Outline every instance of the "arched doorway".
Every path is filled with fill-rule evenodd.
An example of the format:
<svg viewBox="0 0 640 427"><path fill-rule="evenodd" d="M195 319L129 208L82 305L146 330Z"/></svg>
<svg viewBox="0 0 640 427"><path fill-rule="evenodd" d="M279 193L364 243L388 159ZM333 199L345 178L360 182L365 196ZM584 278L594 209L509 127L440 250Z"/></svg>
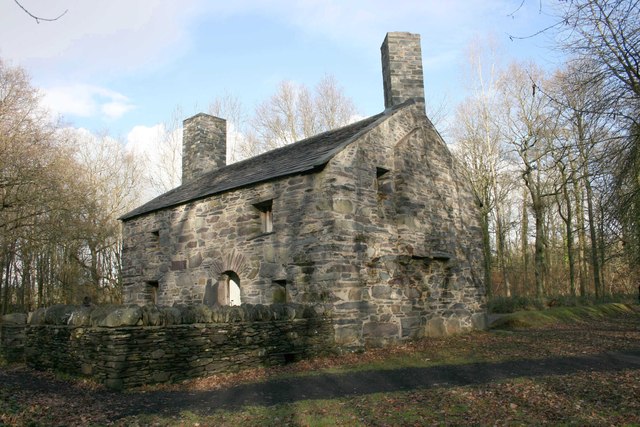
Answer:
<svg viewBox="0 0 640 427"><path fill-rule="evenodd" d="M228 297L228 305L233 306L237 306L241 305L240 281L239 277L234 271L228 271L222 274L227 277L226 282L227 291Z"/></svg>
<svg viewBox="0 0 640 427"><path fill-rule="evenodd" d="M203 303L210 306L216 305L227 306L237 306L241 305L240 278L234 271L229 270L220 274L215 284L209 283L206 285Z"/></svg>

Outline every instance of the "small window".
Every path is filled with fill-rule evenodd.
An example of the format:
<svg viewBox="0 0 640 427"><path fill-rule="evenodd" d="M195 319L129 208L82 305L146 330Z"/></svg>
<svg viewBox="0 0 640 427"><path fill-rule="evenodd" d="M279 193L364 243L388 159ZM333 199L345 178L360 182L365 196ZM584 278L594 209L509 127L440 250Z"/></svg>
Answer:
<svg viewBox="0 0 640 427"><path fill-rule="evenodd" d="M156 280L150 280L145 282L145 289L147 296L147 301L152 303L153 304L157 304L157 297L159 285L159 282Z"/></svg>
<svg viewBox="0 0 640 427"><path fill-rule="evenodd" d="M388 196L392 194L393 190L393 186L390 172L388 169L377 167L376 170L376 188L378 196L378 200L381 201L387 199Z"/></svg>
<svg viewBox="0 0 640 427"><path fill-rule="evenodd" d="M262 233L271 233L273 230L273 221L272 200L268 200L260 203L254 204L254 207L260 211L260 215L262 227Z"/></svg>
<svg viewBox="0 0 640 427"><path fill-rule="evenodd" d="M378 167L376 169L376 177L379 179L385 175L389 172L389 170L384 168Z"/></svg>
<svg viewBox="0 0 640 427"><path fill-rule="evenodd" d="M286 303L287 301L286 284L286 280L274 280L271 287L272 299L272 303Z"/></svg>

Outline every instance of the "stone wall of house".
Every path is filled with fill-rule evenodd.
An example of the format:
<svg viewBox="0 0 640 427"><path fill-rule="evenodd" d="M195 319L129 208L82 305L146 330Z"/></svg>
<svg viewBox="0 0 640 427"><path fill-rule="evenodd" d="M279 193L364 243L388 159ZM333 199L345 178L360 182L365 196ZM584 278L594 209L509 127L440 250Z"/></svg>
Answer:
<svg viewBox="0 0 640 427"><path fill-rule="evenodd" d="M334 284L328 286L336 297L333 304L336 323L336 342L343 347L366 345L384 345L390 342L426 336L448 335L486 326L481 243L478 211L467 183L457 172L458 166L439 135L421 110L421 104L415 103L399 110L392 117L338 154L323 172L327 175L337 177L322 189L342 209L334 211L333 244L333 260L328 256L325 268L341 271Z"/></svg>
<svg viewBox="0 0 640 427"><path fill-rule="evenodd" d="M198 201L131 219L124 223L123 273L126 302L141 304L151 301L167 305L200 303L227 271L238 275L242 302L254 304L269 304L278 301L321 304L332 315L337 346L348 348L376 345L425 336L445 335L483 327L485 322L481 237L477 208L467 184L456 171L457 167L445 144L424 114L422 104L409 102L405 107L395 110L335 156L323 170L310 174L292 176L220 194ZM265 232L262 228L260 207L269 201L273 212L273 231Z"/></svg>
<svg viewBox="0 0 640 427"><path fill-rule="evenodd" d="M124 226L123 267L124 297L127 302L142 304L150 301L166 305L203 303L207 287L214 287L225 272L233 272L238 276L242 302L254 304L270 304L274 302L321 302L312 288L315 260L312 255L323 250L318 244L320 234L328 232L324 223L329 214L323 207L323 195L314 190L317 175L293 175L280 180L221 194L181 206L156 212L127 221ZM260 206L271 201L273 228L268 232L263 229Z"/></svg>
<svg viewBox="0 0 640 427"><path fill-rule="evenodd" d="M153 383L171 382L256 367L277 365L306 358L330 354L336 350L333 341L333 328L329 320L317 314L313 307L300 305L244 306L212 309L205 306L162 307L147 305L143 307L135 306L75 307L71 306L55 306L37 311L32 315L29 325L22 325L24 341L13 343L12 351L16 354L22 352L27 364L38 369L52 369L77 375L89 376L113 388L124 388ZM3 342L2 352L6 352L8 343Z"/></svg>

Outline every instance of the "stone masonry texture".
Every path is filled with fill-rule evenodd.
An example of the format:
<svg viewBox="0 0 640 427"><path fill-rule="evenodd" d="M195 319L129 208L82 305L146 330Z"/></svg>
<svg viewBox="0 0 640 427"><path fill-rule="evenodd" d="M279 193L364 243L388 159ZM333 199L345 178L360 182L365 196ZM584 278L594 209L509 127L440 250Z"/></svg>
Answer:
<svg viewBox="0 0 640 427"><path fill-rule="evenodd" d="M277 304L269 307L244 304L239 307L219 307L212 309L202 305L163 307L154 305L82 307L62 305L39 309L31 315L29 322L19 323L3 321L0 327L2 339L0 349L6 360L25 361L29 366L39 369L50 369L75 375L88 376L112 388L127 388L153 383L177 382L184 379L238 371L254 367L279 365L306 358L334 354L333 329L331 321L310 306L290 304Z"/></svg>
<svg viewBox="0 0 640 427"><path fill-rule="evenodd" d="M486 320L481 237L478 207L455 159L425 113L420 36L408 33L389 33L381 47L386 111L345 129L358 130L336 145L319 138L318 144L327 143L329 155L312 168L286 174L269 173L268 164L288 165L276 156L294 151L276 151L203 175L182 190L191 192L232 170L257 179L187 199L179 199L181 188L150 202L154 208L123 217L123 278L125 302L136 304L228 304L232 282L239 287L241 303L268 305L281 302L320 305L332 318L336 346L347 349L377 346L420 337L445 335L485 327ZM217 126L219 119L199 115L185 122L185 145L200 139L191 136L192 130ZM308 147L308 140L299 142L317 157L323 146ZM304 163L308 161L298 150L294 161ZM161 200L181 201L162 205Z"/></svg>
<svg viewBox="0 0 640 427"><path fill-rule="evenodd" d="M207 172L226 166L226 121L222 119L202 113L200 113L183 121L183 144L182 167L182 183L188 182L202 175Z"/></svg>
<svg viewBox="0 0 640 427"><path fill-rule="evenodd" d="M271 304L283 295L287 302L323 304L332 315L337 345L346 348L385 344L418 337L443 335L484 327L485 317L481 238L476 205L468 187L447 147L424 114L422 105L410 102L383 117L332 158L322 170L275 179L128 219L124 223L123 274L125 302L139 304L151 302L163 305L203 303L207 287L215 286L227 271L238 276L242 303ZM263 233L260 205L269 200L273 219L273 232Z"/></svg>
<svg viewBox="0 0 640 427"><path fill-rule="evenodd" d="M420 35L403 32L388 33L381 47L385 108L390 108L412 99L421 103L425 103L423 72L420 39Z"/></svg>

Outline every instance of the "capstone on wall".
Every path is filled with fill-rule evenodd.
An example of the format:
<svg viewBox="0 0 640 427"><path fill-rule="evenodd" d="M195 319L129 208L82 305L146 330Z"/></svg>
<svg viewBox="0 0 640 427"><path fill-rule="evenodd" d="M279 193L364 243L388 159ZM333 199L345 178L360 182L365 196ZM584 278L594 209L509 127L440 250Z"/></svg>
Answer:
<svg viewBox="0 0 640 427"><path fill-rule="evenodd" d="M258 367L284 364L302 359L335 354L332 322L310 305L280 304L268 306L243 304L237 307L219 307L212 309L203 305L165 307L148 304L144 305L83 307L60 305L39 309L30 316L28 323L24 314L20 322L7 321L6 317L0 325L0 353L9 361L25 361L29 366L39 369L51 369L76 375L88 376L112 388L127 388L153 383L171 382Z"/></svg>
<svg viewBox="0 0 640 427"><path fill-rule="evenodd" d="M448 334L483 327L485 321L481 242L476 205L464 179L457 173L453 158L424 113L422 104L409 102L405 106L390 112L337 154L320 172L286 177L220 194L130 219L124 222L123 270L125 301L141 304L151 301L161 304L215 302L230 277L239 282L241 302L267 304L280 301L324 304L333 316L336 343L345 348L373 345L417 337ZM265 210L272 211L272 231L265 230Z"/></svg>

